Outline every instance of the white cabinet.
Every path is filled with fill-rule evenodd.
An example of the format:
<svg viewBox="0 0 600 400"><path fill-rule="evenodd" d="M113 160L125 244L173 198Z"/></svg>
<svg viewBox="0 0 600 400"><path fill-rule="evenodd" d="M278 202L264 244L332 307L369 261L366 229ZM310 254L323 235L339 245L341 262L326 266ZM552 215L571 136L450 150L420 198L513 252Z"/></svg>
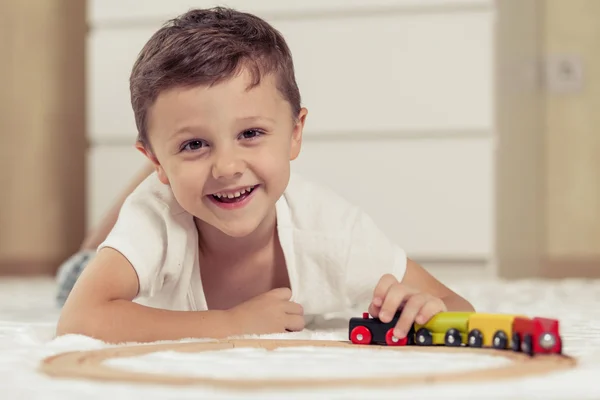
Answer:
<svg viewBox="0 0 600 400"><path fill-rule="evenodd" d="M367 209L386 231L412 254L422 258L443 259L490 258L492 253L493 211L493 2L481 0L361 0L315 0L296 2L231 0L227 5L254 12L268 20L286 37L293 54L304 106L309 109L303 153L292 168L328 185ZM132 65L141 47L161 23L193 7L205 7L222 3L206 1L146 1L141 8L138 1L97 0L90 2L89 16L90 24L88 58L88 135L93 146L90 150L89 222L95 223L114 197L144 159L132 148L137 133L129 100L128 79Z"/></svg>

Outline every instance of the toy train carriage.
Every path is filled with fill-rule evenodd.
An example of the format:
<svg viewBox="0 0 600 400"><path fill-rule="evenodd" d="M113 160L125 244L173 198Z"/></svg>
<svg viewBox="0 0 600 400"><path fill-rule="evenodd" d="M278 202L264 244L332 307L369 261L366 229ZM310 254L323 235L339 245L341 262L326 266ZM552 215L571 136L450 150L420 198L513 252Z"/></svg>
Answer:
<svg viewBox="0 0 600 400"><path fill-rule="evenodd" d="M416 336L416 343L420 345L439 345L454 346L467 345L471 347L490 347L500 349L505 349L509 348L512 331L513 315L491 314L468 312L444 312L436 315L423 325L415 324Z"/></svg>
<svg viewBox="0 0 600 400"><path fill-rule="evenodd" d="M479 313L473 312L445 312L437 314L424 324L413 324L407 337L399 340L393 336L393 330L402 311L398 311L391 322L385 323L376 318L369 318L369 313L364 313L362 318L351 318L350 323L349 335L352 343L361 344L412 345L428 346L435 345L477 347L501 349L511 349L515 351L522 351L530 355L542 353L551 353L560 354L562 350L562 340L559 333L559 324L556 320L536 317L530 318L519 315Z"/></svg>
<svg viewBox="0 0 600 400"><path fill-rule="evenodd" d="M554 319L536 317L531 319L526 317L515 317L513 323L512 349L515 351L521 351L530 355L543 353L550 354L562 354L562 339L559 333L559 322Z"/></svg>
<svg viewBox="0 0 600 400"><path fill-rule="evenodd" d="M470 312L445 312L443 315L438 314L432 318L425 324L414 324L415 336L415 340L416 344L425 346L430 345L436 345L459 346L465 344L467 339L469 317L474 313Z"/></svg>

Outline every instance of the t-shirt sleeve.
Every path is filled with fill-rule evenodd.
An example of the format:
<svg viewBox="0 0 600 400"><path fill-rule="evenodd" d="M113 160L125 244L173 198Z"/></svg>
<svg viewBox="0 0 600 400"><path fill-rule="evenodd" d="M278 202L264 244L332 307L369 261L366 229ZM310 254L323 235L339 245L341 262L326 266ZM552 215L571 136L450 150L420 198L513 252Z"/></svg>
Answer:
<svg viewBox="0 0 600 400"><path fill-rule="evenodd" d="M346 288L350 303L355 306L368 304L372 300L373 292L380 278L386 274L392 274L401 282L406 271L407 259L406 252L399 245L395 243L384 233L370 216L362 211L358 211L351 229L351 239L349 245L346 273Z"/></svg>
<svg viewBox="0 0 600 400"><path fill-rule="evenodd" d="M139 283L139 291L137 297L148 297L153 295L163 287L166 272L163 267L167 249L165 221L165 214L168 212L165 205L150 195L130 195L125 201L121 209L116 223L104 242L99 245L98 250L106 247L110 247L121 253L132 265L137 275Z"/></svg>

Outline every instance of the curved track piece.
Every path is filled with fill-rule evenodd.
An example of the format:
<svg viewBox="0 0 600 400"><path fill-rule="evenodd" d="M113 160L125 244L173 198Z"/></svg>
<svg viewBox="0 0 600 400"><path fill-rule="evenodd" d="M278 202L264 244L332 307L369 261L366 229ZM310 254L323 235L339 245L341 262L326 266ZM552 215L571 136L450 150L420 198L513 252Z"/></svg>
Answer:
<svg viewBox="0 0 600 400"><path fill-rule="evenodd" d="M575 359L562 355L543 355L530 357L526 354L503 350L485 349L471 349L467 347L425 346L371 346L381 351L463 352L471 352L475 354L489 354L508 358L514 361L504 366L466 372L433 373L414 376L399 375L394 377L336 378L311 379L307 378L293 379L226 379L142 373L112 368L103 363L106 359L136 356L162 351L195 352L210 351L240 347L256 347L271 350L284 347L315 346L357 348L350 341L306 340L233 339L208 342L171 343L113 347L89 351L63 353L43 359L39 371L49 376L60 378L72 378L145 384L184 385L202 385L225 389L256 390L275 388L327 388L361 386L394 386L462 382L479 382L483 380L511 379L544 374L574 367L576 363Z"/></svg>

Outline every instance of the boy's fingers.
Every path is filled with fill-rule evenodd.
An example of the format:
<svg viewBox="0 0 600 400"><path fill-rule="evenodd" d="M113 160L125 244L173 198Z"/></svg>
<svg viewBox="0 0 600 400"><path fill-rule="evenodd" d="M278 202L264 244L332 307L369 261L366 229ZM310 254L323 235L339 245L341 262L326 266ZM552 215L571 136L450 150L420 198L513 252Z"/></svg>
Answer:
<svg viewBox="0 0 600 400"><path fill-rule="evenodd" d="M401 315L396 325L394 332L394 336L400 339L404 338L407 334L409 332L410 328L415 321L417 315L425 304L428 298L421 294L417 294L410 297L406 303L402 310Z"/></svg>
<svg viewBox="0 0 600 400"><path fill-rule="evenodd" d="M373 293L373 298L370 305L369 309L369 313L375 317L378 317L388 292L390 288L394 285L398 283L397 279L393 275L389 274L386 274L381 277L376 286Z"/></svg>
<svg viewBox="0 0 600 400"><path fill-rule="evenodd" d="M288 302L286 308L286 313L293 315L303 315L304 311L302 305L299 304L294 302Z"/></svg>
<svg viewBox="0 0 600 400"><path fill-rule="evenodd" d="M376 306L371 303L371 304L368 309L369 314L374 317L377 318L379 315L381 308Z"/></svg>
<svg viewBox="0 0 600 400"><path fill-rule="evenodd" d="M408 293L406 287L397 284L390 287L385 297L379 313L379 317L381 321L386 323L391 321Z"/></svg>
<svg viewBox="0 0 600 400"><path fill-rule="evenodd" d="M289 315L286 321L285 328L286 330L291 331L302 331L305 327L305 320L303 316L299 315Z"/></svg>
<svg viewBox="0 0 600 400"><path fill-rule="evenodd" d="M382 305L388 291L389 291L390 287L399 282L397 280L392 274L386 274L381 277L376 286L374 290L373 297L373 302L375 306L380 306Z"/></svg>
<svg viewBox="0 0 600 400"><path fill-rule="evenodd" d="M270 291L265 294L274 296L279 299L284 300L288 300L292 297L292 293L290 289L285 287L280 287L282 288L277 288Z"/></svg>
<svg viewBox="0 0 600 400"><path fill-rule="evenodd" d="M445 311L445 306L441 300L437 301L438 300L430 300L424 304L424 305L418 313L414 321L419 324L424 324L435 315L441 312Z"/></svg>

